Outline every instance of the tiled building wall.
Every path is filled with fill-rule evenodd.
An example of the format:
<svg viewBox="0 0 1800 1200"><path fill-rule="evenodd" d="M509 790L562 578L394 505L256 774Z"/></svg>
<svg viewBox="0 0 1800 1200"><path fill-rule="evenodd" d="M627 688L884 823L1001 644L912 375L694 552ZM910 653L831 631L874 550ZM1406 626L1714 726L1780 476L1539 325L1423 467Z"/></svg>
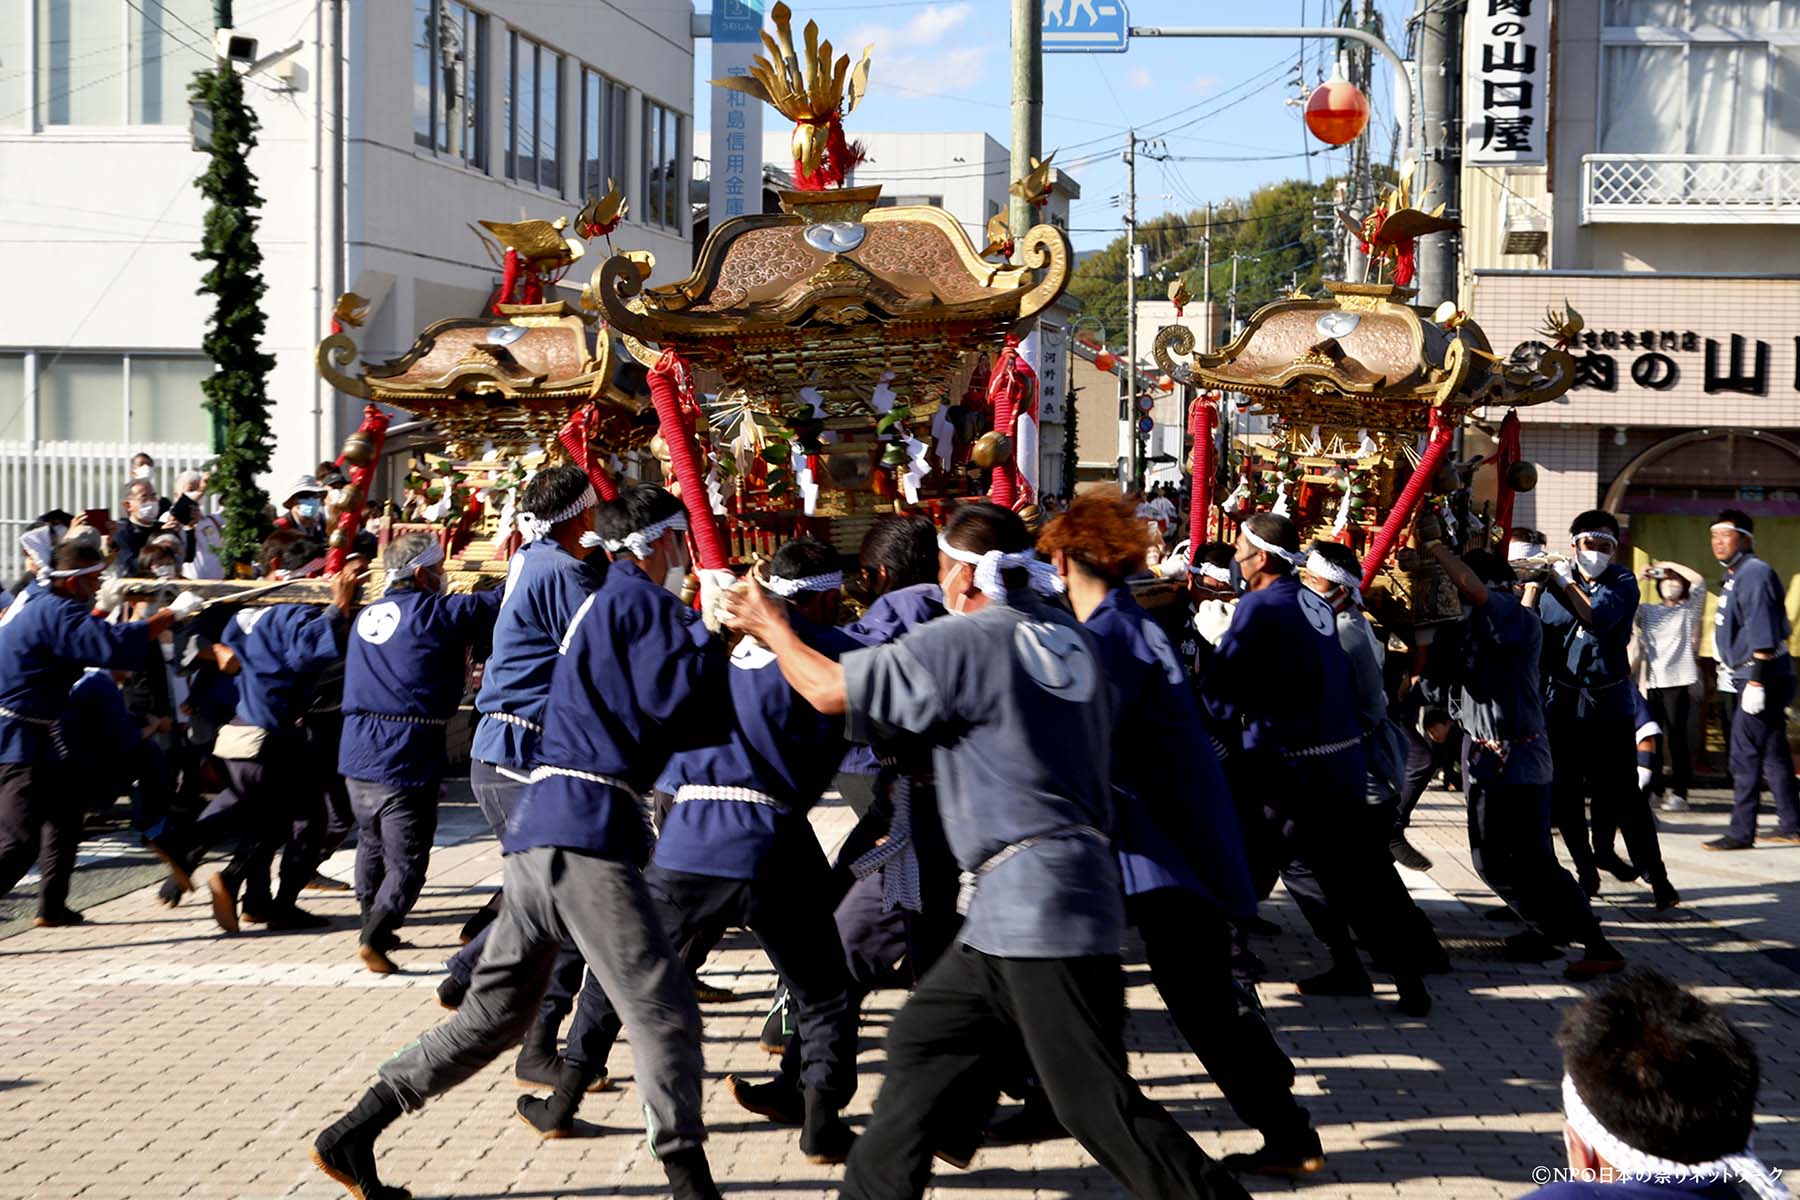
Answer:
<svg viewBox="0 0 1800 1200"><path fill-rule="evenodd" d="M1538 484L1532 491L1518 494L1515 500L1514 524L1532 526L1547 533L1551 549L1557 549L1566 539L1566 532L1575 515L1598 505L1602 484L1598 471L1599 432L1592 428L1528 425L1522 430L1521 449L1523 456L1538 468Z"/></svg>

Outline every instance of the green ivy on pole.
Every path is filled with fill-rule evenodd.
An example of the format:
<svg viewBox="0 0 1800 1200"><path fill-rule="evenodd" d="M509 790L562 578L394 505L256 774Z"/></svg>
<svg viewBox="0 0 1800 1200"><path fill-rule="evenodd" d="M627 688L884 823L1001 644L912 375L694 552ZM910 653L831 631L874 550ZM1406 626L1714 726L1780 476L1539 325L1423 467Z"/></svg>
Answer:
<svg viewBox="0 0 1800 1200"><path fill-rule="evenodd" d="M193 99L211 115L211 136L204 148L210 162L196 184L211 204L204 221L203 245L194 257L211 264L198 290L215 298L214 311L203 345L216 370L201 384L216 431L217 455L210 486L221 499L224 524L221 558L240 567L253 563L268 529L267 498L257 479L270 468L272 447L266 379L275 359L259 349L267 321L259 304L265 292L255 213L262 201L246 158L256 144L257 119L245 102L241 78L226 61L213 70L198 72L190 88Z"/></svg>
<svg viewBox="0 0 1800 1200"><path fill-rule="evenodd" d="M1064 408L1064 432L1062 452L1063 464L1063 495L1065 499L1073 499L1076 489L1078 461L1077 442L1077 394L1072 389L1066 396Z"/></svg>

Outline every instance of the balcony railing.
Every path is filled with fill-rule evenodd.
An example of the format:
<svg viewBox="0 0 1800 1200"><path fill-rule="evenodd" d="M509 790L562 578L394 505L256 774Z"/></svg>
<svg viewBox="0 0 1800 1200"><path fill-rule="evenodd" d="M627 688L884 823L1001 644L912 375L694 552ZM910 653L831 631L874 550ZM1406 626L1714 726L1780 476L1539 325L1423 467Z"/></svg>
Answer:
<svg viewBox="0 0 1800 1200"><path fill-rule="evenodd" d="M1583 223L1698 223L1781 224L1800 223L1800 158L1775 156L1591 155L1583 157Z"/></svg>

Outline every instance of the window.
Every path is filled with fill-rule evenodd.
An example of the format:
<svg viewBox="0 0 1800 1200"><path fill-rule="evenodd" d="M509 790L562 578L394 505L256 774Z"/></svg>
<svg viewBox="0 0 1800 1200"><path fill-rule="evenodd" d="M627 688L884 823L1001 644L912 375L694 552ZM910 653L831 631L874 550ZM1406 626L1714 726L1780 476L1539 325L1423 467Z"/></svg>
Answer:
<svg viewBox="0 0 1800 1200"><path fill-rule="evenodd" d="M1604 154L1684 155L1714 157L1800 154L1800 13L1792 3L1771 4L1767 0L1607 0L1603 16L1600 152Z"/></svg>
<svg viewBox="0 0 1800 1200"><path fill-rule="evenodd" d="M626 158L627 91L624 86L584 66L581 71L582 89L580 192L585 197L605 194L607 180L614 180L622 189L629 186Z"/></svg>
<svg viewBox="0 0 1800 1200"><path fill-rule="evenodd" d="M487 164L485 133L486 114L484 102L486 17L455 0L414 0L414 137L416 146L450 156L482 170Z"/></svg>
<svg viewBox="0 0 1800 1200"><path fill-rule="evenodd" d="M39 126L184 124L188 121L187 89L194 72L211 67L212 12L209 0L2 0L0 18L0 124L17 125L32 117ZM27 38L26 16L31 16L35 35Z"/></svg>
<svg viewBox="0 0 1800 1200"><path fill-rule="evenodd" d="M678 231L683 227L682 210L685 205L685 173L682 169L681 136L683 118L671 109L647 99L643 102L643 166L641 191L645 198L646 222L651 225Z"/></svg>
<svg viewBox="0 0 1800 1200"><path fill-rule="evenodd" d="M200 384L213 370L210 360L194 354L70 353L47 351L0 354L0 442L28 441L31 425L28 360L35 359L36 442L67 442L207 445L210 440L210 416Z"/></svg>
<svg viewBox="0 0 1800 1200"><path fill-rule="evenodd" d="M943 195L896 195L891 197L883 196L877 202L877 207L912 206L925 206L942 207Z"/></svg>
<svg viewBox="0 0 1800 1200"><path fill-rule="evenodd" d="M515 31L509 34L509 65L505 97L507 134L506 173L510 180L561 193L558 121L562 56Z"/></svg>

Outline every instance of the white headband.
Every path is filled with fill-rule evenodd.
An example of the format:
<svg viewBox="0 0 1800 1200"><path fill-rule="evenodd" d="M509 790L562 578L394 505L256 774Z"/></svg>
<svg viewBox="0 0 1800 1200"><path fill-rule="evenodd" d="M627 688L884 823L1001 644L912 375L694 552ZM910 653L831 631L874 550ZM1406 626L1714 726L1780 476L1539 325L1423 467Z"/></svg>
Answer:
<svg viewBox="0 0 1800 1200"><path fill-rule="evenodd" d="M1314 576L1350 590L1353 596L1360 604L1360 578L1332 562L1315 550L1308 554L1304 564L1304 569Z"/></svg>
<svg viewBox="0 0 1800 1200"><path fill-rule="evenodd" d="M1590 530L1572 534L1570 540L1570 545L1574 546L1584 539L1604 540L1616 546L1618 542L1617 537L1604 530Z"/></svg>
<svg viewBox="0 0 1800 1200"><path fill-rule="evenodd" d="M1709 527L1709 532L1726 531L1734 532L1752 540L1755 536L1753 532L1738 526L1733 523L1724 521L1715 523Z"/></svg>
<svg viewBox="0 0 1800 1200"><path fill-rule="evenodd" d="M1202 563L1197 565L1191 563L1187 568L1190 575L1197 575L1223 583L1230 583L1230 572L1228 568L1222 567L1209 563Z"/></svg>
<svg viewBox="0 0 1800 1200"><path fill-rule="evenodd" d="M973 580L978 590L990 597L1004 598L1007 589L1000 577L1002 572L1011 569L1024 569L1030 574L1029 586L1042 594L1051 595L1063 592L1064 585L1051 564L1039 559L1033 550L1006 553L994 550L981 554L952 547L941 533L938 538L938 549L950 559L974 567Z"/></svg>
<svg viewBox="0 0 1800 1200"><path fill-rule="evenodd" d="M597 495L590 484L574 502L558 512L545 516L529 512L517 512L515 520L523 541L530 542L549 537L555 525L568 520L598 504Z"/></svg>
<svg viewBox="0 0 1800 1200"><path fill-rule="evenodd" d="M602 543L608 551L616 554L622 551L629 551L636 559L648 558L656 541L665 533L672 529L687 531L688 525L685 513L679 512L632 533L619 540L606 540Z"/></svg>
<svg viewBox="0 0 1800 1200"><path fill-rule="evenodd" d="M391 569L390 575L397 580L410 576L412 572L439 564L446 559L443 544L434 537L412 559Z"/></svg>
<svg viewBox="0 0 1800 1200"><path fill-rule="evenodd" d="M49 579L65 579L85 576L99 573L105 568L105 563L98 563L83 568L51 570L45 574Z"/></svg>
<svg viewBox="0 0 1800 1200"><path fill-rule="evenodd" d="M1782 1200L1791 1194L1775 1174L1747 1145L1744 1150L1708 1162L1688 1164L1661 1158L1628 1145L1607 1129L1583 1102L1571 1077L1565 1074L1561 1083L1565 1120L1577 1135L1620 1174L1636 1180L1652 1180L1669 1176L1677 1180L1745 1182L1764 1200Z"/></svg>
<svg viewBox="0 0 1800 1200"><path fill-rule="evenodd" d="M810 576L790 579L771 575L762 580L764 588L785 599L804 593L814 593L842 589L844 578L841 570Z"/></svg>
<svg viewBox="0 0 1800 1200"><path fill-rule="evenodd" d="M19 544L26 554L41 566L46 567L50 565L53 553L53 542L50 526L41 526L24 533L19 539Z"/></svg>
<svg viewBox="0 0 1800 1200"><path fill-rule="evenodd" d="M1293 565L1301 565L1305 557L1298 552L1287 550L1263 539L1245 526L1241 530L1245 538L1255 547L1269 554L1282 559Z"/></svg>

